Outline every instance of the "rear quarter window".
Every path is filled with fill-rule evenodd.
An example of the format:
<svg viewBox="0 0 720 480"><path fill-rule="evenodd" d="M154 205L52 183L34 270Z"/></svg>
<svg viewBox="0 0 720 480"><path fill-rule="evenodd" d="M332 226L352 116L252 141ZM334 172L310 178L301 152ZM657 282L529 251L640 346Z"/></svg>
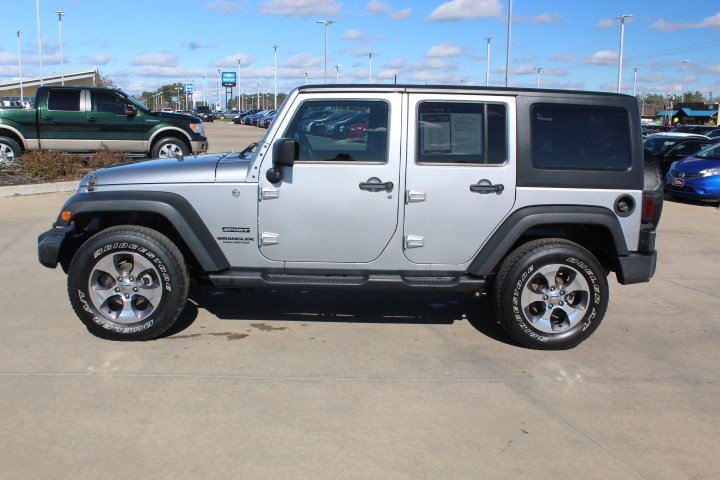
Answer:
<svg viewBox="0 0 720 480"><path fill-rule="evenodd" d="M631 146L628 113L625 109L614 107L603 107L557 104L534 104L531 109L531 139L532 163L535 168L545 169L616 171L623 171L631 168Z"/></svg>

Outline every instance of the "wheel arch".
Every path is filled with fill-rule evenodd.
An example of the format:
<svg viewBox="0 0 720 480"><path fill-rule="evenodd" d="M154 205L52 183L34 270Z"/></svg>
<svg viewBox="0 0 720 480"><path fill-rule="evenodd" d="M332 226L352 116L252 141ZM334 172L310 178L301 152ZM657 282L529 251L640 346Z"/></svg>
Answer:
<svg viewBox="0 0 720 480"><path fill-rule="evenodd" d="M189 150L192 150L191 145L192 140L189 134L180 128L174 127L162 127L151 134L149 141L149 152L152 152L152 150L157 143L166 138L176 138L181 140L185 143Z"/></svg>
<svg viewBox="0 0 720 480"><path fill-rule="evenodd" d="M478 276L487 276L494 273L504 258L519 246L532 240L545 237L555 237L570 240L589 250L601 263L608 272L617 268L617 257L629 255L622 229L616 215L607 208L594 206L535 206L520 209L511 214L492 235L473 260L467 270L470 274Z"/></svg>
<svg viewBox="0 0 720 480"><path fill-rule="evenodd" d="M112 226L127 224L145 226L157 230L170 238L186 257L191 267L197 267L204 273L221 271L230 267L225 256L205 224L195 210L185 198L176 194L164 192L124 191L122 192L105 192L79 193L69 199L61 210L71 212L71 220L75 225L77 232L75 239L63 243L58 259L63 267L71 260L77 250L91 234ZM60 227L67 223L59 217L55 224Z"/></svg>
<svg viewBox="0 0 720 480"><path fill-rule="evenodd" d="M23 150L23 151L27 149L27 143L23 135L15 128L5 124L0 124L0 136L10 138L18 143Z"/></svg>

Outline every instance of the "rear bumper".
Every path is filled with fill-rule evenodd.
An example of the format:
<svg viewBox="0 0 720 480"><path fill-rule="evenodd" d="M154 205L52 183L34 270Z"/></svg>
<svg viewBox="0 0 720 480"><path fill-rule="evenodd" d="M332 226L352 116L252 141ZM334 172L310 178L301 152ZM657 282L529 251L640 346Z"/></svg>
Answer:
<svg viewBox="0 0 720 480"><path fill-rule="evenodd" d="M55 268L59 262L61 250L63 243L68 237L74 233L74 226L71 225L62 227L55 227L41 234L38 238L38 261L44 266L50 268Z"/></svg>

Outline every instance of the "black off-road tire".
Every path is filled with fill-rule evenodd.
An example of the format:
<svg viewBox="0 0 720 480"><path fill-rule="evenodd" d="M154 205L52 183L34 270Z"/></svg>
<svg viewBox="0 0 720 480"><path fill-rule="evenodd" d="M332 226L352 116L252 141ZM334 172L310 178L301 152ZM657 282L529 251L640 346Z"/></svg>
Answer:
<svg viewBox="0 0 720 480"><path fill-rule="evenodd" d="M109 228L98 233L86 241L76 253L70 265L67 282L69 298L75 312L91 333L106 339L128 341L153 339L159 337L173 325L185 306L188 294L189 280L187 269L181 252L165 235L146 227L123 225ZM145 305L143 285L139 274L148 263L152 268L147 270L149 279L154 279L147 285L160 289L160 296L156 306L144 317L138 316L137 322L131 316L123 321L112 320L110 307L118 304L123 305L123 291L130 295L131 301L137 300L140 306ZM134 260L132 264L138 278L129 277L124 279L125 283L119 282L122 269L112 272L116 277L108 279L109 275L104 275L102 280L108 284L108 292L120 286L120 292L106 303L97 307L99 302L92 299L91 283L95 282L102 262L114 264L126 257ZM137 281L135 284L127 283L128 279Z"/></svg>
<svg viewBox="0 0 720 480"><path fill-rule="evenodd" d="M175 154L180 153L184 156L187 156L190 152L188 145L181 139L173 137L168 137L160 140L153 146L151 153L151 158L175 158Z"/></svg>
<svg viewBox="0 0 720 480"><path fill-rule="evenodd" d="M564 239L553 238L531 241L521 246L504 259L498 271L494 284L493 298L496 315L501 324L510 336L519 343L530 348L551 350L573 348L588 338L600 324L606 312L609 296L609 287L602 266L591 253L576 243ZM558 331L547 331L541 327L541 323L533 323L531 310L523 308L522 295L523 289L534 285L541 288L541 284L530 284L530 280L536 280L541 269L553 270L556 264L563 273L571 272L582 277L586 283L588 292L586 307L578 310L576 323L568 322L567 328L549 323L551 329L557 327ZM550 288L556 288L549 302L560 302L558 293L561 283L556 283L554 287L547 286L548 294ZM556 303L547 303L549 313L560 306ZM565 301L565 309L570 309L569 303ZM563 318L564 312L560 312L559 320ZM582 297L578 294L573 300ZM542 294L543 290L536 290ZM543 299L541 305L545 306Z"/></svg>

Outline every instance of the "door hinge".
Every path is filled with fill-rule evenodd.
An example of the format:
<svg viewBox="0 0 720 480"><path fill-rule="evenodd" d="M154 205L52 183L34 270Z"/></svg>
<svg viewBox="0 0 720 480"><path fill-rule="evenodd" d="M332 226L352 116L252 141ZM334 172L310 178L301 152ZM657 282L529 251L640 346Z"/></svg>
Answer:
<svg viewBox="0 0 720 480"><path fill-rule="evenodd" d="M264 200L273 199L279 198L279 191L278 189L262 187L260 191L260 200Z"/></svg>
<svg viewBox="0 0 720 480"><path fill-rule="evenodd" d="M422 191L410 190L406 190L406 203L410 203L423 202L426 200L426 193Z"/></svg>
<svg viewBox="0 0 720 480"><path fill-rule="evenodd" d="M415 235L407 235L405 239L405 249L424 247L424 237Z"/></svg>
<svg viewBox="0 0 720 480"><path fill-rule="evenodd" d="M260 241L261 245L265 246L270 245L275 245L279 243L279 235L276 233L266 232L262 232L260 239Z"/></svg>

